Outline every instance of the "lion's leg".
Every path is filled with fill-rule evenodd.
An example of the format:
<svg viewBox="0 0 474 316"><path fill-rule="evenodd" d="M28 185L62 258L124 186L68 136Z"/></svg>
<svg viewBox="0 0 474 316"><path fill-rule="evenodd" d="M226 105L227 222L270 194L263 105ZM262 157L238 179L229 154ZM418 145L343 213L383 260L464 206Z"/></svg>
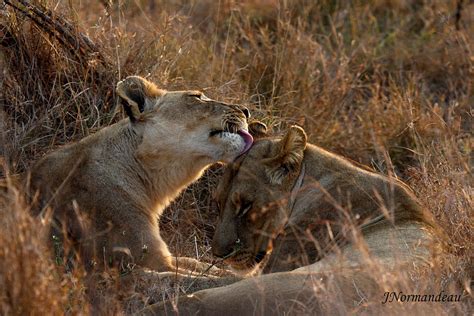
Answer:
<svg viewBox="0 0 474 316"><path fill-rule="evenodd" d="M136 219L132 227L128 226L124 227L117 226L110 231L108 235L111 246L115 262L119 264L121 268L131 268L131 265L138 265L142 267L157 271L172 271L174 267L172 260L172 256L168 249L167 245L161 237L157 226L144 220L140 222Z"/></svg>
<svg viewBox="0 0 474 316"><path fill-rule="evenodd" d="M170 271L174 273L179 273L185 275L192 275L196 276L203 274L224 275L226 271L220 271L220 269L194 259L185 257L176 257L171 254L166 243L159 234L158 228L151 229L147 226L135 225L133 231L128 237L122 233L122 244L127 244L126 251L130 249L130 256L134 263L138 264L139 266L160 272ZM121 250L121 247L115 247L116 249Z"/></svg>
<svg viewBox="0 0 474 316"><path fill-rule="evenodd" d="M354 302L362 302L361 297L380 300L381 289L374 278L358 270L349 270L342 273L317 273L289 272L273 273L253 278L249 278L224 287L208 289L196 292L191 295L183 295L170 301L163 300L144 309L136 314L141 315L253 315L316 315L351 314L354 310L363 311L360 306L354 309ZM383 308L382 304L374 304L376 309L379 305Z"/></svg>
<svg viewBox="0 0 474 316"><path fill-rule="evenodd" d="M314 290L311 281L311 277L307 274L295 274L287 272L271 274L255 278L250 278L224 287L208 289L196 292L191 295L181 296L171 301L162 300L159 303L149 306L137 314L142 315L172 315L176 314L183 315L252 315L257 314L267 315L288 314L312 314L298 312L297 308L302 305L309 305L314 299L312 296ZM316 310L310 309L310 313L314 311L318 314Z"/></svg>
<svg viewBox="0 0 474 316"><path fill-rule="evenodd" d="M184 257L176 257L171 254L167 245L161 237L157 226L153 226L146 222L139 224L135 223L132 230L125 231L117 228L113 233L115 242L113 247L114 257L120 262L120 266L126 268L128 263L133 263L145 268L160 272L169 271L191 276L211 275L220 276L234 276L231 272L217 268L210 264L204 263L192 258Z"/></svg>
<svg viewBox="0 0 474 316"><path fill-rule="evenodd" d="M169 251L167 245L158 233L154 238L147 243L146 250L142 250L140 260L136 262L141 266L160 272L169 271L180 274L197 276L201 274L220 275L225 275L225 272L229 272L215 267L210 264L201 262L195 259L186 257L174 257Z"/></svg>
<svg viewBox="0 0 474 316"><path fill-rule="evenodd" d="M133 279L133 284L135 284L135 289L141 292L146 292L149 288L158 286L160 287L157 295L161 295L165 291L169 292L172 288L176 294L189 294L200 290L223 286L235 283L243 278L235 276L229 277L203 276L192 276L185 274L170 272L158 272L145 269L135 269L127 276L128 280Z"/></svg>
<svg viewBox="0 0 474 316"><path fill-rule="evenodd" d="M156 233L151 236L148 236L145 243L140 247L139 256L137 262L140 266L148 268L157 271L173 271L175 267L173 263L173 257L169 250L167 245L161 237L157 231Z"/></svg>
<svg viewBox="0 0 474 316"><path fill-rule="evenodd" d="M207 275L220 276L234 276L233 272L223 269L221 269L209 263L201 262L193 258L187 257L174 257L173 261L177 269L184 269L195 273Z"/></svg>

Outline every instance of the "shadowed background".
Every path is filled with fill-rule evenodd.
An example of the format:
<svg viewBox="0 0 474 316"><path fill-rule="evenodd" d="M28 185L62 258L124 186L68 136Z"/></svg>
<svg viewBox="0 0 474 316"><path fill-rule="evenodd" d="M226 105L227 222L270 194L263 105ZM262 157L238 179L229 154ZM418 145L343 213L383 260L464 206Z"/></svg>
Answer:
<svg viewBox="0 0 474 316"><path fill-rule="evenodd" d="M199 89L215 99L246 104L254 116L279 132L291 124L298 124L305 128L311 142L386 174L391 173L409 184L426 207L430 208L451 239L451 249L439 271L443 285L456 284L469 299L474 272L472 258L474 252L472 166L473 130L473 63L474 5L469 1L408 1L396 0L348 1L292 1L260 0L236 1L126 0L114 1L4 0L0 6L0 143L1 176L23 172L45 153L61 145L77 140L124 117L122 109L116 106L115 84L127 75L141 74L166 89ZM0 263L0 310L7 313L27 313L37 309L75 313L87 310L87 306L80 303L84 295L80 271L62 275L52 261L38 233L38 224L25 214L27 208L15 194L1 207ZM189 188L164 214L160 227L173 253L210 261L210 243L217 214L211 206L211 194L221 170L218 166L208 171L205 177ZM466 310L473 307L467 298L460 308ZM110 304L116 299L111 293Z"/></svg>

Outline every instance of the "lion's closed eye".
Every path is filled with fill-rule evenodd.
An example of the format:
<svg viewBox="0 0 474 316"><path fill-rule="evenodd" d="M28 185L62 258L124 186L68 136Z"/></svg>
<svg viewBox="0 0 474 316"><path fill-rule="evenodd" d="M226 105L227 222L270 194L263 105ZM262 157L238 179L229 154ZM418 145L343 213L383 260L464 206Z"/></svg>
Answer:
<svg viewBox="0 0 474 316"><path fill-rule="evenodd" d="M211 99L204 94L204 93L198 91L196 92L192 92L188 94L189 97L196 98L201 101L212 101L212 99Z"/></svg>
<svg viewBox="0 0 474 316"><path fill-rule="evenodd" d="M242 217L246 214L248 213L248 212L252 207L253 202L249 201L244 201L239 208L237 213L238 217Z"/></svg>

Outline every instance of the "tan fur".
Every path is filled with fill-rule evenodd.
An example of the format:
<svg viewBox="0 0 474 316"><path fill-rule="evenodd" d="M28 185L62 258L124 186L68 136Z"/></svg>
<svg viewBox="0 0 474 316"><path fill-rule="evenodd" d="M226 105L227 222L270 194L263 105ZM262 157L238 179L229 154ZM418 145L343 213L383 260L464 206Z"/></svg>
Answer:
<svg viewBox="0 0 474 316"><path fill-rule="evenodd" d="M159 89L152 83L140 77L132 76L118 83L117 91L129 117L73 144L66 146L47 155L32 168L27 181L29 197L34 215L42 216L52 209L54 234L65 232L76 245L86 263L99 265L117 263L123 266L131 263L157 270L169 270L173 268L172 257L159 232L158 219L164 209L184 188L197 179L210 164L217 162L230 162L243 152L246 144L237 131L247 129L246 119L248 112L245 108L208 99L198 91L183 91L169 92Z"/></svg>
<svg viewBox="0 0 474 316"><path fill-rule="evenodd" d="M434 239L439 237L432 221L419 205L407 186L395 179L390 179L357 167L343 158L306 143L306 136L301 128L293 125L282 139L273 137L257 140L248 154L229 166L219 185L216 198L220 208L220 215L213 242L213 252L227 261L236 271L244 274L261 269L265 272L278 272L247 279L225 287L203 290L178 299L174 302L164 302L145 309L142 314L167 315L177 312L181 315L220 315L335 314L366 313L373 314L406 312L401 304L382 305L384 291L408 291L404 287L413 288L413 283L406 282L414 270L422 269L434 253ZM262 251L267 254L259 266L254 258ZM427 305L423 305L419 311L426 311ZM416 311L411 304L408 310Z"/></svg>
<svg viewBox="0 0 474 316"><path fill-rule="evenodd" d="M395 302L384 304L384 294L389 291L402 292L406 294L413 293L439 293L426 290L412 291L417 288L414 282L409 281L408 273L402 269L409 267L398 266L399 271L359 269L340 270L321 272L308 272L296 271L273 273L251 278L223 287L202 290L189 295L179 297L172 301L164 301L150 306L141 311L138 315L251 315L359 315L437 315L446 313L441 303L407 303Z"/></svg>
<svg viewBox="0 0 474 316"><path fill-rule="evenodd" d="M217 191L221 212L213 242L213 250L216 255L223 257L235 252L225 260L237 271L245 274L260 268L267 272L287 271L317 262L338 251L346 255L346 261L357 261L355 254L361 249L354 249L353 244L359 244L364 238L369 248L361 251L374 253L383 260L391 260L398 256L397 251L382 251L380 243L387 243L389 238L395 240L395 244L407 245L400 252L416 253L423 248L418 242L428 242L433 224L428 215L419 205L407 186L395 179L390 179L355 166L345 159L306 142L306 135L300 127L292 126L282 138L264 138L256 142L247 155L229 167ZM398 229L408 233L397 234Z"/></svg>

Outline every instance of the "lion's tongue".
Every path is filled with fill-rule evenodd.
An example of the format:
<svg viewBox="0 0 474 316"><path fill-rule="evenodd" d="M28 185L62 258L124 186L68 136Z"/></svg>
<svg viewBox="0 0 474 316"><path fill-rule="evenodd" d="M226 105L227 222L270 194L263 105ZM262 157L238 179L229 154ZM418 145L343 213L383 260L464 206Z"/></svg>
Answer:
<svg viewBox="0 0 474 316"><path fill-rule="evenodd" d="M253 143L253 138L247 131L243 130L239 130L237 133L244 139L245 145L245 146L241 154L243 154L247 152L249 150Z"/></svg>

